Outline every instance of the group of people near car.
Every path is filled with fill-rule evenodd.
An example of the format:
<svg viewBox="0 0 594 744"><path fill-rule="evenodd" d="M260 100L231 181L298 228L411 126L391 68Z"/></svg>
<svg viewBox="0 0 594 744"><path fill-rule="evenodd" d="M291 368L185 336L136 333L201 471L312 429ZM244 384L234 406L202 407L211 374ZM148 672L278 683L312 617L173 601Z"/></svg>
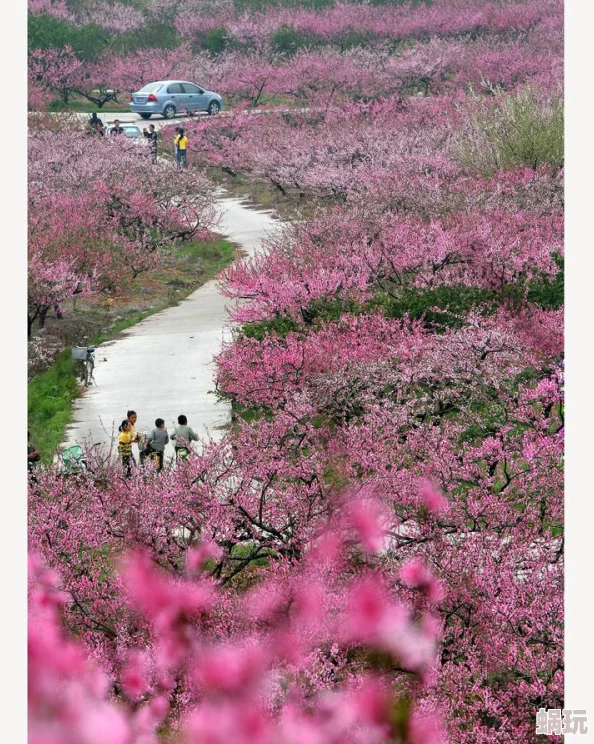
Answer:
<svg viewBox="0 0 594 744"><path fill-rule="evenodd" d="M158 136L154 124L150 124L148 128L143 127L143 137L150 141L152 159L155 163L157 159L158 143ZM105 127L100 119L94 111L90 118L89 123L91 133L101 137L105 137ZM110 136L117 136L125 133L124 129L121 125L120 120L116 119L113 126L109 132Z"/></svg>
<svg viewBox="0 0 594 744"><path fill-rule="evenodd" d="M95 134L100 137L105 136L106 130L102 121L94 111L90 118L89 123L91 134ZM120 124L120 120L116 119L110 132L110 136L116 136L124 133L124 129Z"/></svg>
<svg viewBox="0 0 594 744"><path fill-rule="evenodd" d="M176 126L174 140L174 156L176 163L180 166L187 167L188 136L186 134L183 127ZM143 137L150 140L151 152L154 163L157 159L157 146L158 136L153 123L148 126L143 128ZM105 137L105 128L103 123L94 111L90 117L89 124L92 133L100 137ZM110 136L116 136L120 134L124 134L124 128L120 126L120 121L116 119L113 126L109 132Z"/></svg>
<svg viewBox="0 0 594 744"><path fill-rule="evenodd" d="M141 435L136 430L137 413L130 409L119 427L118 452L121 458L124 473L127 477L131 476L133 468L136 467L136 461L132 452L132 446L136 443L139 449L140 464L142 465L147 457L155 456L158 473L163 470L165 446L170 440L174 442L176 460L180 458L184 459L191 453L191 441L198 441L198 436L188 424L187 416L180 414L177 419L178 425L174 427L174 431L170 436L165 426L165 421L161 418L155 419L155 427L146 438Z"/></svg>

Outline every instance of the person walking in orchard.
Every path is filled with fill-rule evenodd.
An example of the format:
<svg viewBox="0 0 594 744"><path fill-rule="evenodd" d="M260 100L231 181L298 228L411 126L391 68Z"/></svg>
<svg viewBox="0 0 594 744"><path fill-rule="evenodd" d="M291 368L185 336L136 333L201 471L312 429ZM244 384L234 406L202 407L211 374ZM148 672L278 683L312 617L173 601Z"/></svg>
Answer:
<svg viewBox="0 0 594 744"><path fill-rule="evenodd" d="M177 161L179 166L187 167L187 156L188 138L185 134L183 128L180 128L176 143L177 149Z"/></svg>

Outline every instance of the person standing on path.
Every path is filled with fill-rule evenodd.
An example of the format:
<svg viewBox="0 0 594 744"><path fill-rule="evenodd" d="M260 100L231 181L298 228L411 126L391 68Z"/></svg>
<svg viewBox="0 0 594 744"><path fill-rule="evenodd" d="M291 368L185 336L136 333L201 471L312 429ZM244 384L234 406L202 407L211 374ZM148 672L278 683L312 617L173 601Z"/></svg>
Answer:
<svg viewBox="0 0 594 744"><path fill-rule="evenodd" d="M157 162L158 136L154 124L150 124L149 127L148 138L150 143L152 160L153 164Z"/></svg>
<svg viewBox="0 0 594 744"><path fill-rule="evenodd" d="M179 166L187 167L187 156L188 138L185 134L183 128L180 128L178 136L176 140L177 152L177 161Z"/></svg>
<svg viewBox="0 0 594 744"><path fill-rule="evenodd" d="M175 431L171 436L171 440L176 442L175 443L176 460L180 454L180 450L184 450L191 451L191 442L200 440L197 435L187 422L187 417L184 415L178 415L178 426L174 425Z"/></svg>
<svg viewBox="0 0 594 744"><path fill-rule="evenodd" d="M119 428L118 451L122 459L122 464L125 476L130 478L132 473L132 468L135 463L132 453L132 445L133 439L131 423L126 418L121 424Z"/></svg>
<svg viewBox="0 0 594 744"><path fill-rule="evenodd" d="M137 413L133 410L128 410L126 416L128 421L130 425L130 431L132 438L131 442L138 444L139 448L139 453L141 447L140 440L140 436L137 431L136 427L137 417ZM136 461L131 451L132 462L135 466Z"/></svg>

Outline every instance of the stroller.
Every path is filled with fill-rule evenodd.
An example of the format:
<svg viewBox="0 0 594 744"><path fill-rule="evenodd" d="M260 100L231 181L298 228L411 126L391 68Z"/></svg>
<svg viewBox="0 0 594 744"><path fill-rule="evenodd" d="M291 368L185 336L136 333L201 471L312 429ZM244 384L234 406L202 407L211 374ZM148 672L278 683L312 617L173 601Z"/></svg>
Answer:
<svg viewBox="0 0 594 744"><path fill-rule="evenodd" d="M63 473L66 475L81 473L87 469L87 463L83 449L80 445L74 445L67 448L61 453Z"/></svg>

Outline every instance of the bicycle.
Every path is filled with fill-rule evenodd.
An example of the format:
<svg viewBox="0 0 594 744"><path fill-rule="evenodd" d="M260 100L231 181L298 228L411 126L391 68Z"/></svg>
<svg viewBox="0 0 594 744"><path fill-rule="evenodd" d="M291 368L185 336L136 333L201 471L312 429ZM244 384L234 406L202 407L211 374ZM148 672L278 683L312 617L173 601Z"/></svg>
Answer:
<svg viewBox="0 0 594 744"><path fill-rule="evenodd" d="M177 460L185 461L189 460L191 454L191 450L189 446L187 447L185 446L175 447L176 462Z"/></svg>
<svg viewBox="0 0 594 744"><path fill-rule="evenodd" d="M164 465L164 453L158 451L151 448L147 451L145 449L144 461L146 462L147 460L153 463L157 472L162 472Z"/></svg>
<svg viewBox="0 0 594 744"><path fill-rule="evenodd" d="M61 453L62 474L69 475L81 473L88 469L87 462L84 451L80 445L74 445L67 448Z"/></svg>
<svg viewBox="0 0 594 744"><path fill-rule="evenodd" d="M87 387L93 386L94 381L95 347L77 347L72 347L72 356L74 363L74 369L76 377Z"/></svg>
<svg viewBox="0 0 594 744"><path fill-rule="evenodd" d="M175 461L188 461L194 453L190 443L183 438L177 438L179 436L178 429L174 421L173 423L175 433L177 439L174 443L175 455Z"/></svg>

